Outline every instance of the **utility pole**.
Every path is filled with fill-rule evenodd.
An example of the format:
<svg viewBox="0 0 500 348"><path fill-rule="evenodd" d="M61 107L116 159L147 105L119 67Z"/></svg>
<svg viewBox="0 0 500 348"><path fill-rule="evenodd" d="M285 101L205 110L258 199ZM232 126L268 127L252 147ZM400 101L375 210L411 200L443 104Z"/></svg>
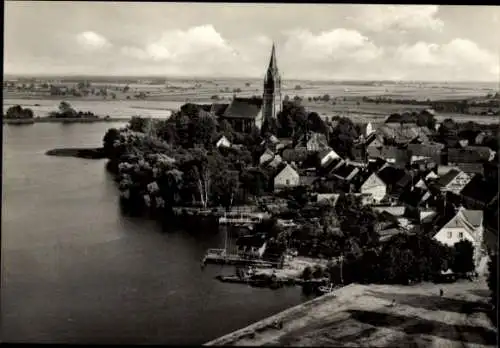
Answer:
<svg viewBox="0 0 500 348"><path fill-rule="evenodd" d="M341 284L343 284L344 283L343 278L343 254L341 254L340 259L340 274Z"/></svg>

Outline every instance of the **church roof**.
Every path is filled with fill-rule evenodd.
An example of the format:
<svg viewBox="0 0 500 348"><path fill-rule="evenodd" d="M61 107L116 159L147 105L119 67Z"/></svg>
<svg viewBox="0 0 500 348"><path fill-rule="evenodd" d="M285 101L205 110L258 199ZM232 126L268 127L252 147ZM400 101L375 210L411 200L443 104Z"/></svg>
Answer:
<svg viewBox="0 0 500 348"><path fill-rule="evenodd" d="M255 119L261 110L263 101L262 98L234 98L231 103L224 112L222 116L225 118L236 118L251 119Z"/></svg>

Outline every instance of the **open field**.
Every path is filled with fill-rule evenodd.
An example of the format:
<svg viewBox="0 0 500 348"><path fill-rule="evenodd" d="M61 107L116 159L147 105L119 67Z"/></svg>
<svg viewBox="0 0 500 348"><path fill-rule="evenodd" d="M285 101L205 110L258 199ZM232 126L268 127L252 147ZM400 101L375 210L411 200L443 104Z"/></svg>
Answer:
<svg viewBox="0 0 500 348"><path fill-rule="evenodd" d="M90 95L85 97L63 96L50 96L47 91L22 91L4 88L4 113L8 107L16 104L32 108L36 116L47 116L49 112L56 110L60 100L68 100L77 111L90 111L100 116L121 117L130 117L138 115L149 117L168 117L171 109L177 109L186 102L205 103L215 102L212 97L217 96L220 102L229 103L233 95L233 89L241 89L236 95L246 97L262 94L262 81L257 79L181 79L165 80L165 83L126 83L117 79L111 81L107 79L89 80L94 89L107 88L108 98ZM404 99L428 100L482 97L499 87L493 84L469 83L443 84L431 83L413 83L329 82L293 81L283 81L282 94L291 98L298 96L303 98L303 104L308 111L314 111L324 117L343 116L350 117L357 122L381 122L391 113L418 110L428 107L424 105L379 104L362 102L361 96L380 96ZM451 117L464 122L472 120L481 123L498 122L498 117L446 113L437 115L439 121ZM326 94L330 95L332 101L326 102L307 101L308 97L322 96ZM76 82L64 81L57 81L57 86L76 87ZM145 100L133 97L139 93L145 93ZM125 94L122 89L128 85L130 89ZM115 98L110 97L111 93L115 94Z"/></svg>
<svg viewBox="0 0 500 348"><path fill-rule="evenodd" d="M426 283L413 286L363 285L354 284L337 290L334 295L326 295L295 307L235 332L210 342L206 345L236 345L249 346L264 345L287 346L384 346L405 347L409 346L424 347L492 347L496 346L497 333L487 316L487 298L490 294L483 278L476 282L462 281L451 284L434 284ZM278 319L282 324L281 330L272 325ZM440 287L445 291L443 297L438 296ZM395 305L390 305L394 299Z"/></svg>

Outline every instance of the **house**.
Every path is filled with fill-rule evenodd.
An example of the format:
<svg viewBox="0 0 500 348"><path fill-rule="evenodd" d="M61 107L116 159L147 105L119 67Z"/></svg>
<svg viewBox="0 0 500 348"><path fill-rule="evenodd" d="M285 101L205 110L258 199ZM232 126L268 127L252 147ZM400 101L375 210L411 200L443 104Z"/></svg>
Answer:
<svg viewBox="0 0 500 348"><path fill-rule="evenodd" d="M469 240L472 244L474 248L474 263L477 268L483 255L483 230L482 226L483 220L483 211L479 210L470 210L460 207L457 212L456 215L434 234L433 238L445 245L452 246L456 243L462 240Z"/></svg>
<svg viewBox="0 0 500 348"><path fill-rule="evenodd" d="M431 195L429 191L425 189L416 188L412 187L411 189L406 190L401 194L399 198L400 202L404 204L406 208L409 215L413 217L416 215L418 219L420 216L420 207L427 208L427 203Z"/></svg>
<svg viewBox="0 0 500 348"><path fill-rule="evenodd" d="M466 146L462 148L449 148L447 157L448 161L448 164L465 163L479 163L491 161L495 157L495 152L488 147L484 146Z"/></svg>
<svg viewBox="0 0 500 348"><path fill-rule="evenodd" d="M385 212L389 213L393 216L398 217L403 216L406 208L404 206L400 205L401 206L389 206L373 207L373 210L380 213Z"/></svg>
<svg viewBox="0 0 500 348"><path fill-rule="evenodd" d="M293 162L297 163L301 163L305 161L309 158L310 154L305 148L298 148L294 149L284 149L281 155L283 160L290 163Z"/></svg>
<svg viewBox="0 0 500 348"><path fill-rule="evenodd" d="M270 161L274 158L274 154L270 149L266 148L265 150L259 158L259 164L262 165Z"/></svg>
<svg viewBox="0 0 500 348"><path fill-rule="evenodd" d="M413 156L423 156L428 157L439 160L441 155L441 153L444 148L444 144L433 142L429 142L427 143L419 144L415 144L411 143L407 145L407 148Z"/></svg>
<svg viewBox="0 0 500 348"><path fill-rule="evenodd" d="M487 136L487 135L484 131L480 131L475 138L475 142L474 140L475 145L479 145L483 144L484 141Z"/></svg>
<svg viewBox="0 0 500 348"><path fill-rule="evenodd" d="M280 150L284 148L285 146L284 144L280 142L280 141L276 136L272 135L270 135L270 136L263 140L260 145L265 147L275 152Z"/></svg>
<svg viewBox="0 0 500 348"><path fill-rule="evenodd" d="M373 122L369 122L367 123L363 123L359 124L360 138L362 139L366 139L375 133L375 128L372 123Z"/></svg>
<svg viewBox="0 0 500 348"><path fill-rule="evenodd" d="M217 148L222 147L231 147L231 142L223 135L221 136L220 136L216 143L216 146Z"/></svg>
<svg viewBox="0 0 500 348"><path fill-rule="evenodd" d="M340 194L334 193L318 193L316 197L317 203L327 203L325 202L331 203L334 207L340 196Z"/></svg>
<svg viewBox="0 0 500 348"><path fill-rule="evenodd" d="M336 159L341 157L331 148L326 148L326 149L319 151L317 155L319 162L320 167L324 168L327 164Z"/></svg>
<svg viewBox="0 0 500 348"><path fill-rule="evenodd" d="M372 173L367 179L360 187L360 193L367 194L371 195L372 204L379 204L383 201L386 196L388 192L387 190L387 186L383 180L379 178L379 177L376 173Z"/></svg>
<svg viewBox="0 0 500 348"><path fill-rule="evenodd" d="M456 167L468 174L474 175L475 174L479 174L483 175L484 173L484 164L480 163L456 163Z"/></svg>
<svg viewBox="0 0 500 348"><path fill-rule="evenodd" d="M360 168L351 164L347 162L343 162L342 164L333 169L330 173L330 175L342 180L349 182L360 172Z"/></svg>
<svg viewBox="0 0 500 348"><path fill-rule="evenodd" d="M286 188L300 186L300 177L297 171L290 164L286 164L278 173L274 178L273 182L274 184L274 190L280 190Z"/></svg>
<svg viewBox="0 0 500 348"><path fill-rule="evenodd" d="M236 240L237 252L245 254L260 258L264 255L267 245L266 239L264 234L256 234L254 235L248 235L240 237Z"/></svg>
<svg viewBox="0 0 500 348"><path fill-rule="evenodd" d="M463 203L467 208L474 209L484 209L488 206L495 200L498 195L498 183L493 182L486 180L482 175L476 174L468 182L459 193L460 196Z"/></svg>
<svg viewBox="0 0 500 348"><path fill-rule="evenodd" d="M316 175L312 175L307 173L305 174L299 174L299 182L301 186L311 186L315 183L318 178Z"/></svg>
<svg viewBox="0 0 500 348"><path fill-rule="evenodd" d="M271 160L264 164L267 166L265 167L269 167L274 169L278 168L278 167L283 161L280 155L278 154L276 154Z"/></svg>
<svg viewBox="0 0 500 348"><path fill-rule="evenodd" d="M304 148L308 151L314 152L323 150L329 148L327 139L325 135L320 133L311 132L307 132L307 133L303 135L298 139L297 144L295 148Z"/></svg>
<svg viewBox="0 0 500 348"><path fill-rule="evenodd" d="M468 184L471 179L469 175L458 169L452 169L438 179L435 183L435 187L439 189L442 192L450 192L459 195L463 188Z"/></svg>
<svg viewBox="0 0 500 348"><path fill-rule="evenodd" d="M384 165L377 173L378 177L385 183L387 188L387 192L392 194L397 188L396 184L406 175L406 171L402 169L389 165Z"/></svg>

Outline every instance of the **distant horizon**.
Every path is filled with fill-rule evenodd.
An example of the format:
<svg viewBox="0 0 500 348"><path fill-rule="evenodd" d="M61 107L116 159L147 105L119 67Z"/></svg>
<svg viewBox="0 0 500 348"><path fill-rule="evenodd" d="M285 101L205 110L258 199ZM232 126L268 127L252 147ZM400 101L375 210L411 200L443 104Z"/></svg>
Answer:
<svg viewBox="0 0 500 348"><path fill-rule="evenodd" d="M209 79L216 80L263 80L265 77L231 76L189 76L173 75L167 76L163 75L117 74L104 75L100 74L34 74L12 73L4 73L4 79L20 78L61 79L68 79L79 78L88 79L92 78L103 79L111 78L120 79L149 79L182 80L205 80ZM349 78L332 78L318 79L296 78L282 78L283 81L339 82L394 82L417 83L474 83L497 84L500 89L500 81L490 80L423 80L401 79L371 79Z"/></svg>

